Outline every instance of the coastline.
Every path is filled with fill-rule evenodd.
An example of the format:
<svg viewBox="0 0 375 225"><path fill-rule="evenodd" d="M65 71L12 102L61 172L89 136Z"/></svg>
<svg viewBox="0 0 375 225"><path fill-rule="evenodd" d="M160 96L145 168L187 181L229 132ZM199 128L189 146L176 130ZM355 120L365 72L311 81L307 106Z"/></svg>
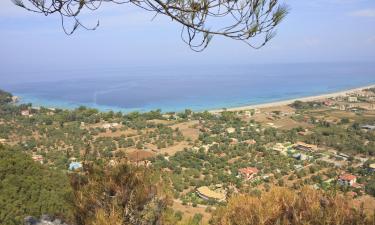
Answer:
<svg viewBox="0 0 375 225"><path fill-rule="evenodd" d="M260 109L278 107L285 106L290 104L298 100L301 101L314 101L341 96L344 96L350 93L358 91L369 88L375 88L375 82L374 84L347 89L324 94L321 94L304 97L300 97L284 100L278 100L265 103L253 104L246 105L240 106L233 106L218 108L212 108L206 107L199 109L191 109L196 112L200 112L207 111L211 113L217 113L225 111L242 111L256 109ZM24 98L24 96L16 94L15 96L19 96L19 103L32 103L35 107L41 106L46 107L66 109L71 110L77 108L82 105L87 107L96 109L102 112L106 112L110 111L127 113L132 112L148 112L159 108L154 108L144 109L138 108L128 109L119 107L103 105L83 104L72 103L62 102L58 102L50 100L46 101L31 97ZM162 108L163 113L172 112L180 112L190 107L186 107L180 110L163 110Z"/></svg>
<svg viewBox="0 0 375 225"><path fill-rule="evenodd" d="M292 99L273 102L267 103L258 104L235 107L232 107L224 109L220 109L208 110L208 112L213 113L219 113L225 111L242 111L254 109L261 109L275 107L283 106L291 104L296 101L312 101L323 100L328 98L332 98L341 96L345 96L348 94L355 92L360 91L364 89L375 88L375 84L371 84L373 85L369 85L350 89L331 93L312 96L297 98Z"/></svg>

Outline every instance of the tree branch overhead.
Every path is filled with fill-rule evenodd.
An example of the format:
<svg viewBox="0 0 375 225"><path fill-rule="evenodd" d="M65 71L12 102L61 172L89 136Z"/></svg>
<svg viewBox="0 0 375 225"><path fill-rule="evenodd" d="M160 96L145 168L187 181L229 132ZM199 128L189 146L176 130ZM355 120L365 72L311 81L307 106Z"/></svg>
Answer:
<svg viewBox="0 0 375 225"><path fill-rule="evenodd" d="M101 7L102 3L125 4L132 4L148 11L154 12L158 15L163 15L182 25L181 34L182 39L193 51L201 51L205 49L211 41L213 36L222 36L231 39L242 41L251 47L257 49L262 47L274 37L276 32L276 28L289 12L288 6L278 0L127 0L123 1L119 0L12 0L16 5L29 11L46 15L56 14L60 15L64 32L69 35L73 34L79 27L89 30L95 30L99 25L99 21L94 27L88 27L79 21L79 16L84 10L95 11ZM71 29L67 29L64 21L68 19L74 20L74 25Z"/></svg>

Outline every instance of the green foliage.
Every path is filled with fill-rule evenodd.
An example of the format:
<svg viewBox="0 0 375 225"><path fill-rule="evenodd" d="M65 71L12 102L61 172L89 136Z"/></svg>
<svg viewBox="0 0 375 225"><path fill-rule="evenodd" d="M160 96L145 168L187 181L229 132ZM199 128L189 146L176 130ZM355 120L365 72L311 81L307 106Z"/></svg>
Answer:
<svg viewBox="0 0 375 225"><path fill-rule="evenodd" d="M342 118L341 121L342 124L347 124L351 121L347 118Z"/></svg>
<svg viewBox="0 0 375 225"><path fill-rule="evenodd" d="M301 163L292 158L290 153L281 155L271 149L274 144L301 141L318 145L321 152L327 146L346 153L375 155L375 132L360 130L365 120L351 117L331 122L309 116L314 111L326 110L310 110L321 106L316 103L295 102L293 106L301 110L292 119L315 125L307 135L302 136L297 133L305 130L302 126L287 130L268 127L256 122L243 120L236 112L226 111L221 114L211 114L207 112L195 113L190 110L177 114L171 112L171 119L177 120L165 122L160 110L144 113L134 113L126 114L110 112L102 112L84 107L73 110L48 109L31 110L31 105L0 104L0 138L4 138L6 143L16 143L11 152L13 157L1 155L0 166L1 181L0 186L0 208L0 219L7 219L6 224L16 224L26 215L38 216L42 213L72 215L64 196L70 194L66 176L56 171L51 171L32 161L30 157L19 152L34 152L44 157L45 164L57 170L65 171L73 156L78 161L85 161L85 174L73 175L72 183L75 197L71 206L75 213L74 221L79 225L158 224L201 224L202 216L185 217L169 208L171 196L182 201L182 204L196 207L200 205L212 205L218 208L219 202L202 200L194 191L196 187L205 186L226 190L228 199L234 195L235 188L241 193L248 193L257 198L253 202L261 203L262 194L257 188L262 185L267 192L275 185L295 188L298 192L302 186L309 184L317 184L324 189L331 189L335 187L323 182L328 177L335 180L338 175L337 170L327 162L319 161L319 154L311 153L315 159L303 162L306 168L300 170L295 167ZM185 129L174 126L186 120L196 120L190 128L199 129L199 139L188 138L191 145L173 154L158 154L152 161L148 168L137 168L121 164L126 157L126 148L134 148L157 151L153 147L160 149L167 148L187 139L183 134ZM369 160L365 169L350 167L345 169L349 172L359 176L358 182L365 186L367 193L375 195L375 178L368 169ZM247 181L238 176L239 169L250 166L258 168L259 172L255 180ZM20 110L29 108L33 117L20 116ZM162 196L164 185L174 189L171 194ZM105 129L103 123L117 123L116 128ZM274 117L285 116L279 111L273 111ZM11 166L18 168L11 172L2 169ZM351 157L349 161L356 163L357 158ZM321 172L326 167L333 167L329 171ZM234 128L234 132L228 132L228 128ZM6 158L17 158L15 162ZM283 225L283 220L275 222ZM107 167L109 161L114 163Z"/></svg>
<svg viewBox="0 0 375 225"><path fill-rule="evenodd" d="M322 103L320 102L309 102L295 101L295 102L291 104L291 108L292 107L299 110L305 110L315 108L321 107L322 105Z"/></svg>
<svg viewBox="0 0 375 225"><path fill-rule="evenodd" d="M18 151L0 146L0 224L5 225L16 225L20 224L24 217L31 215L38 217L43 214L63 216L70 220L72 213L69 203L71 192L67 176L57 171L50 170L35 162L28 156Z"/></svg>
<svg viewBox="0 0 375 225"><path fill-rule="evenodd" d="M314 129L314 133L305 137L306 141L307 142L319 145L320 146L328 146L336 149L342 152L349 154L357 154L359 153L371 155L375 155L375 136L373 132L364 132L359 129L359 125L355 122L352 126L348 127L344 125L333 125L325 126L323 123ZM365 141L369 141L368 145L364 145Z"/></svg>
<svg viewBox="0 0 375 225"><path fill-rule="evenodd" d="M371 195L375 197L375 179L374 179L369 182L368 183L366 186L366 192Z"/></svg>
<svg viewBox="0 0 375 225"><path fill-rule="evenodd" d="M0 105L10 103L12 100L12 94L11 94L0 89Z"/></svg>
<svg viewBox="0 0 375 225"><path fill-rule="evenodd" d="M203 214L198 213L194 215L192 219L192 224L197 225L199 225L201 222L203 216L201 215Z"/></svg>

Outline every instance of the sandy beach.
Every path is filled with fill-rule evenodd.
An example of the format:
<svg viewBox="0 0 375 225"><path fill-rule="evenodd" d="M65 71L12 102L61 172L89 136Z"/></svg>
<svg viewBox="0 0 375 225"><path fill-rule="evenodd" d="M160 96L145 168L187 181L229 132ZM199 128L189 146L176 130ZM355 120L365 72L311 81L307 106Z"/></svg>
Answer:
<svg viewBox="0 0 375 225"><path fill-rule="evenodd" d="M319 95L292 99L288 100L274 102L261 104L247 105L248 106L233 107L227 108L226 111L241 111L253 109L257 109L274 107L283 106L291 104L296 101L312 101L323 100L328 98L332 98L341 96L345 96L348 94L370 88L375 88L375 84L371 84L373 85L364 86L356 88L346 90L337 92ZM208 112L215 113L216 113L224 111L224 109L217 109L215 110L211 110Z"/></svg>

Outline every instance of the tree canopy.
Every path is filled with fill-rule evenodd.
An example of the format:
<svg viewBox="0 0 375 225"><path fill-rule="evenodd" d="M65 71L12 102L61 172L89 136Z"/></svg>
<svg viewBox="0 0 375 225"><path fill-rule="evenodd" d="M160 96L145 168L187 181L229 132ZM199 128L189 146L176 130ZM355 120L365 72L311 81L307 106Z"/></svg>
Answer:
<svg viewBox="0 0 375 225"><path fill-rule="evenodd" d="M72 208L69 202L72 196L72 192L69 184L69 180L67 176L61 172L46 168L39 164L34 162L31 157L19 151L5 147L0 145L0 224L7 225L16 225L20 224L26 216L33 216L38 217L44 214L55 215L64 217L70 219L72 215Z"/></svg>
<svg viewBox="0 0 375 225"><path fill-rule="evenodd" d="M11 0L17 5L30 11L46 15L56 14L60 15L64 31L69 35L73 33L77 28L81 27L88 30L94 30L99 26L99 22L95 25L91 27L84 24L79 20L79 16L85 11L94 11L100 8L103 3L123 4L130 3L148 11L154 12L156 17L158 15L163 15L182 25L181 37L194 51L201 51L206 48L213 36L223 36L231 39L243 41L253 48L259 48L263 46L275 36L275 29L285 17L288 12L288 7L283 3L278 0ZM66 19L72 19L75 25L70 29L67 28L65 23Z"/></svg>
<svg viewBox="0 0 375 225"><path fill-rule="evenodd" d="M9 93L0 89L0 105L2 104L6 104L12 101L12 94Z"/></svg>

